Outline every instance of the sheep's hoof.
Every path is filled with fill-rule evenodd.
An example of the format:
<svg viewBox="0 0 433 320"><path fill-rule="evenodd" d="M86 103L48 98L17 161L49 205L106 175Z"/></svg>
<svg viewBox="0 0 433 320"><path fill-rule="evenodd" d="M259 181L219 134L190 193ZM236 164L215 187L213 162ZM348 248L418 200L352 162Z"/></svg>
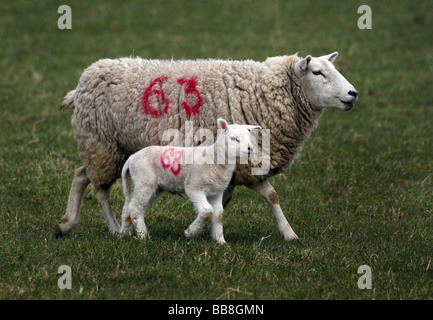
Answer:
<svg viewBox="0 0 433 320"><path fill-rule="evenodd" d="M301 247L303 246L303 241L300 239L298 238L292 241L292 242L296 244Z"/></svg>
<svg viewBox="0 0 433 320"><path fill-rule="evenodd" d="M55 238L58 239L63 237L64 235L61 231L59 225L57 225L55 231Z"/></svg>
<svg viewBox="0 0 433 320"><path fill-rule="evenodd" d="M300 238L295 234L293 235L295 236L284 237L284 238L286 242L295 244L302 245L302 242Z"/></svg>

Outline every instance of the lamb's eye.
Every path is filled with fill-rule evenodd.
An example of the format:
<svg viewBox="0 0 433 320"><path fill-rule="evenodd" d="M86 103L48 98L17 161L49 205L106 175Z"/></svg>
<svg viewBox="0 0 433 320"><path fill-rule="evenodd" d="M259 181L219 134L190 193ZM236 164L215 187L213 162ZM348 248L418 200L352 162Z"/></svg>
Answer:
<svg viewBox="0 0 433 320"><path fill-rule="evenodd" d="M320 75L324 76L324 74L320 71L313 71L312 73L315 75Z"/></svg>
<svg viewBox="0 0 433 320"><path fill-rule="evenodd" d="M240 142L239 138L235 137L233 137L233 136L229 138L233 141Z"/></svg>

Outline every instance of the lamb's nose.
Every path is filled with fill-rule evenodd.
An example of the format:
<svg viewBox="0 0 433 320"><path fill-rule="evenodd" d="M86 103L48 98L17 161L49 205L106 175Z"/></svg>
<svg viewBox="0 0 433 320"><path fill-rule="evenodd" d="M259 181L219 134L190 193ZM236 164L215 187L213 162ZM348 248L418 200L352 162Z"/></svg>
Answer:
<svg viewBox="0 0 433 320"><path fill-rule="evenodd" d="M355 98L357 98L357 92L355 91L351 91L353 90L350 91L347 93Z"/></svg>

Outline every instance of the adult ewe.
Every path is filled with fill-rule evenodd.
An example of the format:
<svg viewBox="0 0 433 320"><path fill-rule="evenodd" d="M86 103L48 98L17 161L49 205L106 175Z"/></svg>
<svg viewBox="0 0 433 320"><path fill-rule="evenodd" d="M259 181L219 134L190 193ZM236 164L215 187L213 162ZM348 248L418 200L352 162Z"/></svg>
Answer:
<svg viewBox="0 0 433 320"><path fill-rule="evenodd" d="M357 91L335 68L333 63L339 53L334 53L316 58L309 56L301 59L296 55L268 58L265 62L212 60L180 61L146 60L140 58L104 59L93 64L84 71L75 90L66 95L61 108L74 110L72 122L83 166L76 171L71 188L66 212L56 230L57 237L68 233L78 222L83 193L88 184L92 183L102 212L111 232L119 233L119 224L112 211L109 200L111 186L120 176L123 164L130 155L147 146L168 144L162 139L165 129L177 129L185 133L185 121L193 121L195 130L202 128L210 129L216 134L216 118L223 118L232 123L258 125L265 129L270 129L270 171L261 175L252 175L251 164L238 165L224 196L225 206L230 200L236 185L244 185L258 192L271 207L278 224L280 232L287 241L298 239L281 210L277 194L267 179L289 167L316 125L325 108L351 109L357 98Z"/></svg>

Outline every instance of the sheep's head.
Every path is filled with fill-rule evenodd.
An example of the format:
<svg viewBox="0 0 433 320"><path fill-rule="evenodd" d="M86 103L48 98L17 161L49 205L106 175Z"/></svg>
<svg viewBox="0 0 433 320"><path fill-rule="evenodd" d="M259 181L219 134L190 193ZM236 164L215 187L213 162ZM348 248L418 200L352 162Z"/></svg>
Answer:
<svg viewBox="0 0 433 320"><path fill-rule="evenodd" d="M251 140L251 131L254 130L261 129L261 126L243 125L239 125L235 124L229 125L226 120L219 118L217 121L217 126L222 135L221 137L224 139L224 146L227 146L226 150L226 156L230 159L245 157L251 156L254 152L253 144Z"/></svg>
<svg viewBox="0 0 433 320"><path fill-rule="evenodd" d="M354 103L357 99L357 92L353 86L337 71L333 64L339 52L334 53L316 58L309 55L306 57L297 61L294 67L296 73L300 79L302 87L313 107L317 109L330 108L337 108L341 110L348 110L352 109Z"/></svg>

